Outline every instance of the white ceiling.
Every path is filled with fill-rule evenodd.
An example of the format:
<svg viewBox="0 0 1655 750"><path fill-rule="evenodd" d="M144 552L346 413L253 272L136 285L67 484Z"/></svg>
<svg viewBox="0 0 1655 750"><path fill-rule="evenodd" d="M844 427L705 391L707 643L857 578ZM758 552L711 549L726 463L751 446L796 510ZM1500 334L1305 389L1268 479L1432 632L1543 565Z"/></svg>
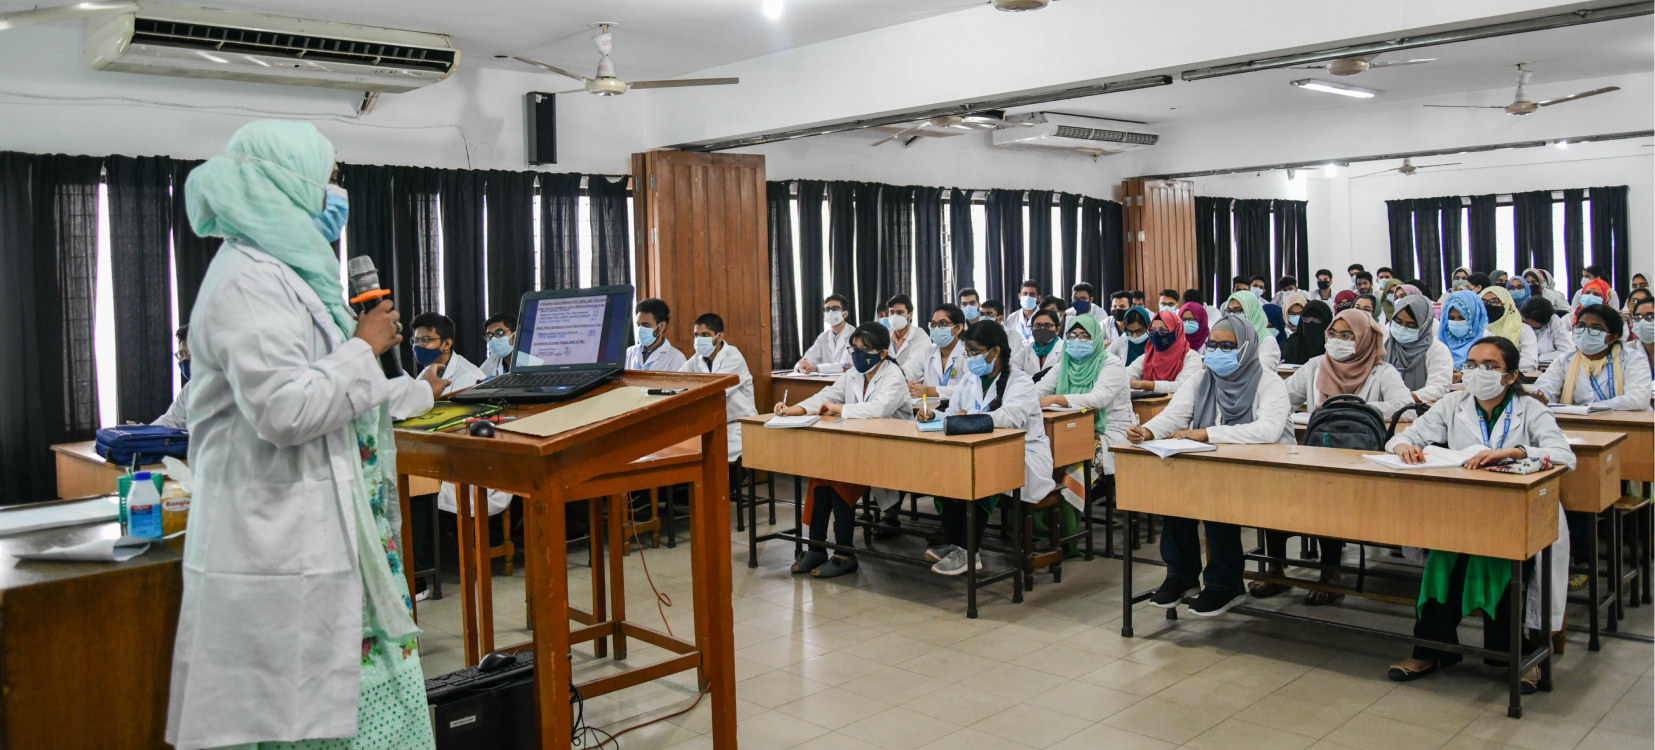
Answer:
<svg viewBox="0 0 1655 750"><path fill-rule="evenodd" d="M937 13L914 14L943 7L954 13L971 0L781 0L783 16L773 21L763 15L761 0L437 0L172 0L177 3L447 34L462 52L462 65L519 69L521 62L494 59L494 55L522 55L591 75L599 58L589 38L598 33L587 25L596 21L616 21L613 58L622 79L667 78L874 29L935 17ZM0 12L69 3L73 0L0 0ZM985 6L970 12L995 12Z"/></svg>

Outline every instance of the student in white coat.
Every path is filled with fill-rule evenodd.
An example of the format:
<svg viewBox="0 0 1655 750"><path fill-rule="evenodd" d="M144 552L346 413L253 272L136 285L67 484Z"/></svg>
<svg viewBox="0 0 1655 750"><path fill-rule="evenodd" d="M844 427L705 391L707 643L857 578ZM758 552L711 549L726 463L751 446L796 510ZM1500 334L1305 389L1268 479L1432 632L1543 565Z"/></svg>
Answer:
<svg viewBox="0 0 1655 750"><path fill-rule="evenodd" d="M1058 363L1062 361L1063 341L1058 335L1064 316L1055 310L1044 308L1036 312L1031 325L1031 344L1019 350L1012 358L1012 365L1038 382L1048 375Z"/></svg>
<svg viewBox="0 0 1655 750"><path fill-rule="evenodd" d="M855 327L849 323L849 304L846 298L838 294L831 294L825 298L823 305L824 330L804 353L795 368L799 372L809 374L835 375L844 372L849 362L850 340Z"/></svg>
<svg viewBox="0 0 1655 750"><path fill-rule="evenodd" d="M1385 446L1408 463L1421 463L1425 446L1443 444L1456 451L1478 451L1465 465L1469 469L1486 468L1500 461L1547 457L1553 465L1574 469L1577 460L1547 406L1527 396L1521 384L1517 349L1509 340L1491 335L1472 344L1462 369L1465 389L1448 394ZM1512 603L1505 594L1511 571L1509 561L1434 551L1428 553L1414 633L1416 637L1458 644L1457 629L1464 612L1483 610L1485 648L1498 651L1508 650ZM1561 534L1553 545L1551 622L1542 624L1540 617L1540 581L1532 577L1525 604L1524 625L1535 630L1561 630L1568 588L1569 535ZM1416 645L1410 658L1390 667L1388 677L1395 681L1411 681L1434 673L1461 661L1461 655ZM1538 666L1523 677L1522 693L1529 694L1538 687ZM1525 653L1533 648L1525 634L1523 646ZM1559 526L1564 525L1563 509L1559 506Z"/></svg>
<svg viewBox="0 0 1655 750"><path fill-rule="evenodd" d="M1488 319L1485 329L1486 335L1498 335L1508 339L1518 346L1520 354L1520 366L1523 371L1533 371L1538 365L1538 349L1535 331L1521 322L1521 315L1506 288L1502 286L1486 286L1479 294L1485 306Z"/></svg>
<svg viewBox="0 0 1655 750"><path fill-rule="evenodd" d="M960 385L948 405L947 415L990 414L995 428L1024 429L1025 484L1021 489L1021 501L1038 504L1054 489L1052 454L1034 384L1030 377L1009 364L1009 345L1004 328L984 322L971 326L963 335L969 375ZM988 516L1001 497L997 495L990 498L937 498L946 544L926 551L926 557L935 561L932 572L952 576L966 573L968 563L966 548L972 543L967 534L967 513L975 513L974 526L979 540L987 525ZM941 412L927 404L917 415L921 421L933 421ZM980 571L981 562L980 558L972 562Z"/></svg>
<svg viewBox="0 0 1655 750"><path fill-rule="evenodd" d="M679 372L686 361L686 357L669 342L668 337L670 318L670 308L663 300L647 297L636 304L636 333L638 342L626 350L626 369L662 372Z"/></svg>
<svg viewBox="0 0 1655 750"><path fill-rule="evenodd" d="M1554 362L1536 381L1532 395L1543 402L1584 406L1599 405L1615 411L1649 411L1651 392L1650 368L1642 345L1627 345L1624 317L1607 305L1600 304L1585 308L1578 314L1573 334L1575 349L1568 358Z"/></svg>
<svg viewBox="0 0 1655 750"><path fill-rule="evenodd" d="M912 401L917 405L921 400L939 401L950 399L958 385L966 375L964 346L959 341L968 324L961 308L945 303L936 306L932 313L929 329L929 338L933 347L927 359L921 383L909 383L909 390Z"/></svg>
<svg viewBox="0 0 1655 750"><path fill-rule="evenodd" d="M1023 280L1018 297L1015 301L1016 307L1004 315L1002 322L1009 337L1014 336L1019 337L1023 345L1028 346L1032 341L1032 322L1034 313L1039 309L1041 297L1038 283L1032 280Z"/></svg>
<svg viewBox="0 0 1655 750"><path fill-rule="evenodd" d="M1552 302L1544 297L1531 297L1520 308L1522 323L1533 332L1536 344L1536 359L1539 364L1549 365L1560 359L1566 361L1574 352L1570 315L1556 316Z"/></svg>
<svg viewBox="0 0 1655 750"><path fill-rule="evenodd" d="M1414 402L1433 403L1448 393L1452 385L1454 371L1452 355L1446 344L1438 339L1435 328L1440 322L1432 318L1430 300L1422 295L1407 295L1394 304L1392 319L1388 325L1390 334L1386 340L1386 361L1395 367L1409 391Z"/></svg>
<svg viewBox="0 0 1655 750"><path fill-rule="evenodd" d="M1104 333L1102 343L1111 344L1124 334L1124 322L1125 313L1132 307L1130 292L1120 291L1111 295L1110 302L1109 314L1100 319Z"/></svg>
<svg viewBox="0 0 1655 750"><path fill-rule="evenodd" d="M1281 362L1281 351L1280 346L1270 329L1261 301L1250 291L1236 291L1225 302L1222 309L1229 315L1241 315L1253 324L1260 342L1258 351L1260 362L1266 372L1276 372Z"/></svg>
<svg viewBox="0 0 1655 750"><path fill-rule="evenodd" d="M827 420L877 418L911 419L914 415L902 369L888 356L889 331L880 323L866 323L853 330L851 337L851 367L831 385L792 407L778 401L773 410L775 414L785 416L816 414ZM817 578L830 578L852 572L859 566L852 551L854 539L854 504L870 490L867 486L812 479L807 490L805 517L809 519L809 538L814 542L825 542L831 521L835 544L842 548L830 557L823 546L812 546L793 564L792 573L810 573Z"/></svg>
<svg viewBox="0 0 1655 750"><path fill-rule="evenodd" d="M737 420L744 417L757 415L753 382L749 368L741 352L724 338L725 326L720 315L708 313L697 318L693 331L694 354L680 370L687 373L737 375L739 384L726 389L727 445L731 487L741 487L739 463L742 454L741 425Z"/></svg>
<svg viewBox="0 0 1655 750"><path fill-rule="evenodd" d="M1289 418L1289 405L1284 382L1259 362L1257 332L1243 317L1231 316L1219 320L1212 328L1201 376L1176 392L1168 406L1146 424L1128 428L1128 440L1133 443L1159 439L1187 439L1217 444L1294 444L1294 437ZM1161 557L1168 563L1167 577L1151 598L1151 604L1168 610L1177 606L1187 592L1205 583L1198 596L1187 605L1192 615L1216 617L1247 601L1243 580L1243 554L1239 526L1187 518L1164 517ZM1205 523L1209 556L1203 570L1198 523Z"/></svg>
<svg viewBox="0 0 1655 750"><path fill-rule="evenodd" d="M1085 282L1080 282L1072 285L1070 307L1064 311L1065 318L1071 318L1077 315L1087 315L1101 322L1105 317L1104 311L1098 306L1097 293L1095 288L1092 284Z"/></svg>
<svg viewBox="0 0 1655 750"><path fill-rule="evenodd" d="M1126 367L1130 388L1161 393L1174 393L1186 382L1200 374L1202 356L1190 348L1178 310L1158 311L1151 320L1150 335L1145 355Z"/></svg>
<svg viewBox="0 0 1655 750"><path fill-rule="evenodd" d="M981 306L981 319L994 322L1004 329L1007 323L1007 316L1001 303L997 300L985 300ZM1026 346L1024 338L1020 335L1016 335L1007 329L1008 341L1011 353L1014 355Z"/></svg>
<svg viewBox="0 0 1655 750"><path fill-rule="evenodd" d="M508 363L515 344L515 331L517 324L516 315L508 313L498 313L486 319L484 337L487 355L486 359L479 367L485 379L498 376L510 370Z"/></svg>
<svg viewBox="0 0 1655 750"><path fill-rule="evenodd" d="M930 339L917 323L911 298L905 294L896 294L887 301L887 315L879 320L891 332L890 354L904 372L908 383L923 381L926 366L933 353Z"/></svg>
<svg viewBox="0 0 1655 750"><path fill-rule="evenodd" d="M187 323L174 331L178 349L174 356L180 373L181 385L169 409L150 424L187 430L188 414L188 394L191 375L191 362L187 338L189 327Z"/></svg>
<svg viewBox="0 0 1655 750"><path fill-rule="evenodd" d="M332 738L372 739L379 747L433 748L415 626L402 569L391 420L423 414L446 385L429 370L419 379L386 379L377 357L401 343L391 302L354 318L339 281L339 260L311 219L323 211L326 182L334 166L332 145L307 122L257 121L242 127L228 144L229 158L215 158L192 171L184 188L191 226L198 235L226 238L210 265L191 314L191 463L196 479L192 524L182 567L183 591L173 656L165 741L180 750Z"/></svg>
<svg viewBox="0 0 1655 750"><path fill-rule="evenodd" d="M1140 306L1131 308L1117 317L1122 326L1121 335L1108 345L1107 351L1110 357L1125 366L1129 366L1143 356L1147 350L1152 316L1147 309Z"/></svg>
<svg viewBox="0 0 1655 750"><path fill-rule="evenodd" d="M1079 415L1092 422L1097 445L1093 461L1095 483L1108 487L1115 472L1114 456L1108 452L1108 445L1125 442L1127 428L1136 422L1130 399L1130 389L1126 369L1097 344L1101 332L1096 320L1083 316L1068 321L1061 363L1035 385L1041 407L1080 408L1094 413ZM1065 504L1060 507L1061 535L1067 537L1079 531L1082 515L1093 492L1087 485L1083 462L1059 467ZM1065 553L1075 554L1079 547L1071 543ZM1037 522L1035 531L1042 531L1041 525Z"/></svg>

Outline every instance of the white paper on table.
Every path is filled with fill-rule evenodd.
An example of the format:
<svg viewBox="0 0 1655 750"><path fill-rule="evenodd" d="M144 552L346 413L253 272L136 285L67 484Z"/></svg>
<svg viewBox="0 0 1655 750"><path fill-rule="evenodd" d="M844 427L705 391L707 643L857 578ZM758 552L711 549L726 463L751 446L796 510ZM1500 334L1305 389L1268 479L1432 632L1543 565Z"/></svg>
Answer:
<svg viewBox="0 0 1655 750"><path fill-rule="evenodd" d="M1548 407L1555 413L1583 416L1610 411L1611 409L1598 403L1587 405L1576 405L1548 404Z"/></svg>
<svg viewBox="0 0 1655 750"><path fill-rule="evenodd" d="M1400 456L1393 453L1375 454L1363 454L1362 458L1389 468L1403 470L1438 468L1457 468L1476 455L1477 451L1459 451L1438 447L1429 447L1424 450L1425 462L1418 464L1408 464L1403 462Z"/></svg>
<svg viewBox="0 0 1655 750"><path fill-rule="evenodd" d="M116 539L103 539L68 547L56 547L33 553L17 554L16 558L25 560L104 562L123 562L142 554L147 550L151 543L158 540L146 538L124 536Z"/></svg>
<svg viewBox="0 0 1655 750"><path fill-rule="evenodd" d="M769 428L795 428L808 427L816 422L821 418L817 415L803 415L799 416L777 416L766 422L765 426Z"/></svg>
<svg viewBox="0 0 1655 750"><path fill-rule="evenodd" d="M1042 407L1044 411L1063 413L1084 411L1083 407L1063 406L1053 404Z"/></svg>
<svg viewBox="0 0 1655 750"><path fill-rule="evenodd" d="M1185 453L1217 451L1217 445L1186 439L1163 439L1146 441L1137 445L1140 447L1146 449L1163 459L1175 455Z"/></svg>
<svg viewBox="0 0 1655 750"><path fill-rule="evenodd" d="M1308 425L1311 415L1309 412L1295 412L1290 415L1292 423L1296 425Z"/></svg>
<svg viewBox="0 0 1655 750"><path fill-rule="evenodd" d="M1279 370L1295 371L1301 368L1304 365L1300 364L1282 363L1277 366Z"/></svg>
<svg viewBox="0 0 1655 750"><path fill-rule="evenodd" d="M817 366L817 373L823 375L837 375L842 373L844 369L843 365L839 363L822 363Z"/></svg>
<svg viewBox="0 0 1655 750"><path fill-rule="evenodd" d="M54 503L0 512L0 536L38 530L116 520L119 516L119 502L113 495L76 502Z"/></svg>

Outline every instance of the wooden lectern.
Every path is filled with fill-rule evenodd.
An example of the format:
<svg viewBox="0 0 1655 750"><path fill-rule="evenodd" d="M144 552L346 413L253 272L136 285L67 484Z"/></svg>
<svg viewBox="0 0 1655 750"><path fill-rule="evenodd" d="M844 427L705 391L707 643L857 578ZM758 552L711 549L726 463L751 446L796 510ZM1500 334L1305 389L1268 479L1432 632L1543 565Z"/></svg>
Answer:
<svg viewBox="0 0 1655 750"><path fill-rule="evenodd" d="M398 485L403 505L404 549L410 549L409 476L419 476L457 484L459 498L469 498L472 485L514 493L526 499L525 553L534 638L536 691L541 749L568 748L571 738L569 643L615 636L635 637L679 654L661 663L583 683L583 697L604 694L691 669L699 670L701 687L710 693L714 747L733 750L736 742L725 389L736 385L735 377L627 371L623 380L594 392L623 387L683 389L687 391L620 416L543 439L500 430L496 439L470 437L464 430L437 433L396 430ZM570 634L564 504L583 500L572 487L673 445L699 436L702 468L691 495L694 643L682 641L618 620L597 621ZM558 407L542 404L507 410L506 415L522 417Z"/></svg>

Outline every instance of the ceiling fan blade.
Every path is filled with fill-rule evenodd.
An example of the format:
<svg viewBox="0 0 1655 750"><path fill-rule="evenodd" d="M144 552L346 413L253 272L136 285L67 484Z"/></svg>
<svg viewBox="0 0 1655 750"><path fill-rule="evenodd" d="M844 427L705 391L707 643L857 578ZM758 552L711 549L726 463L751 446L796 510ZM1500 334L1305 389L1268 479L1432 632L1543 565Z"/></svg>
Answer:
<svg viewBox="0 0 1655 750"><path fill-rule="evenodd" d="M1398 171L1398 168L1392 168L1390 169L1383 170L1376 172L1358 176L1361 177L1365 177L1374 176L1390 172L1394 172Z"/></svg>
<svg viewBox="0 0 1655 750"><path fill-rule="evenodd" d="M923 122L919 124L899 131L875 142L869 145L876 147L885 143L902 137L911 133L922 132L927 123Z"/></svg>
<svg viewBox="0 0 1655 750"><path fill-rule="evenodd" d="M55 7L26 10L0 14L0 30L31 25L83 19L102 15L137 12L138 6L137 2L123 1L89 2Z"/></svg>
<svg viewBox="0 0 1655 750"><path fill-rule="evenodd" d="M739 78L707 78L705 79L683 79L643 81L629 82L628 86L632 89L644 89L701 86L728 85L739 84Z"/></svg>
<svg viewBox="0 0 1655 750"><path fill-rule="evenodd" d="M1580 93L1547 101L1537 102L1537 105L1543 107L1577 100L1592 96L1612 92L1620 89L1617 85L1604 88Z"/></svg>
<svg viewBox="0 0 1655 750"><path fill-rule="evenodd" d="M961 5L951 6L911 12L910 15L917 15L951 11L965 8L974 7L978 5L986 4L991 0L980 0L977 2Z"/></svg>
<svg viewBox="0 0 1655 750"><path fill-rule="evenodd" d="M583 82L593 80L584 76L576 74L558 67L528 58L514 55L512 59L562 75Z"/></svg>
<svg viewBox="0 0 1655 750"><path fill-rule="evenodd" d="M1434 61L1439 58L1428 58L1424 59L1415 59L1395 61L1379 61L1370 63L1369 68L1393 67L1420 64Z"/></svg>
<svg viewBox="0 0 1655 750"><path fill-rule="evenodd" d="M1329 67L1326 63L1321 65L1293 66L1289 66L1289 69L1312 70L1325 70Z"/></svg>
<svg viewBox="0 0 1655 750"><path fill-rule="evenodd" d="M1426 104L1420 106L1442 108L1478 108L1505 109L1505 105L1444 105Z"/></svg>
<svg viewBox="0 0 1655 750"><path fill-rule="evenodd" d="M1416 169L1434 168L1439 167L1453 166L1462 164L1463 163L1454 163L1433 164L1427 165L1415 165Z"/></svg>

